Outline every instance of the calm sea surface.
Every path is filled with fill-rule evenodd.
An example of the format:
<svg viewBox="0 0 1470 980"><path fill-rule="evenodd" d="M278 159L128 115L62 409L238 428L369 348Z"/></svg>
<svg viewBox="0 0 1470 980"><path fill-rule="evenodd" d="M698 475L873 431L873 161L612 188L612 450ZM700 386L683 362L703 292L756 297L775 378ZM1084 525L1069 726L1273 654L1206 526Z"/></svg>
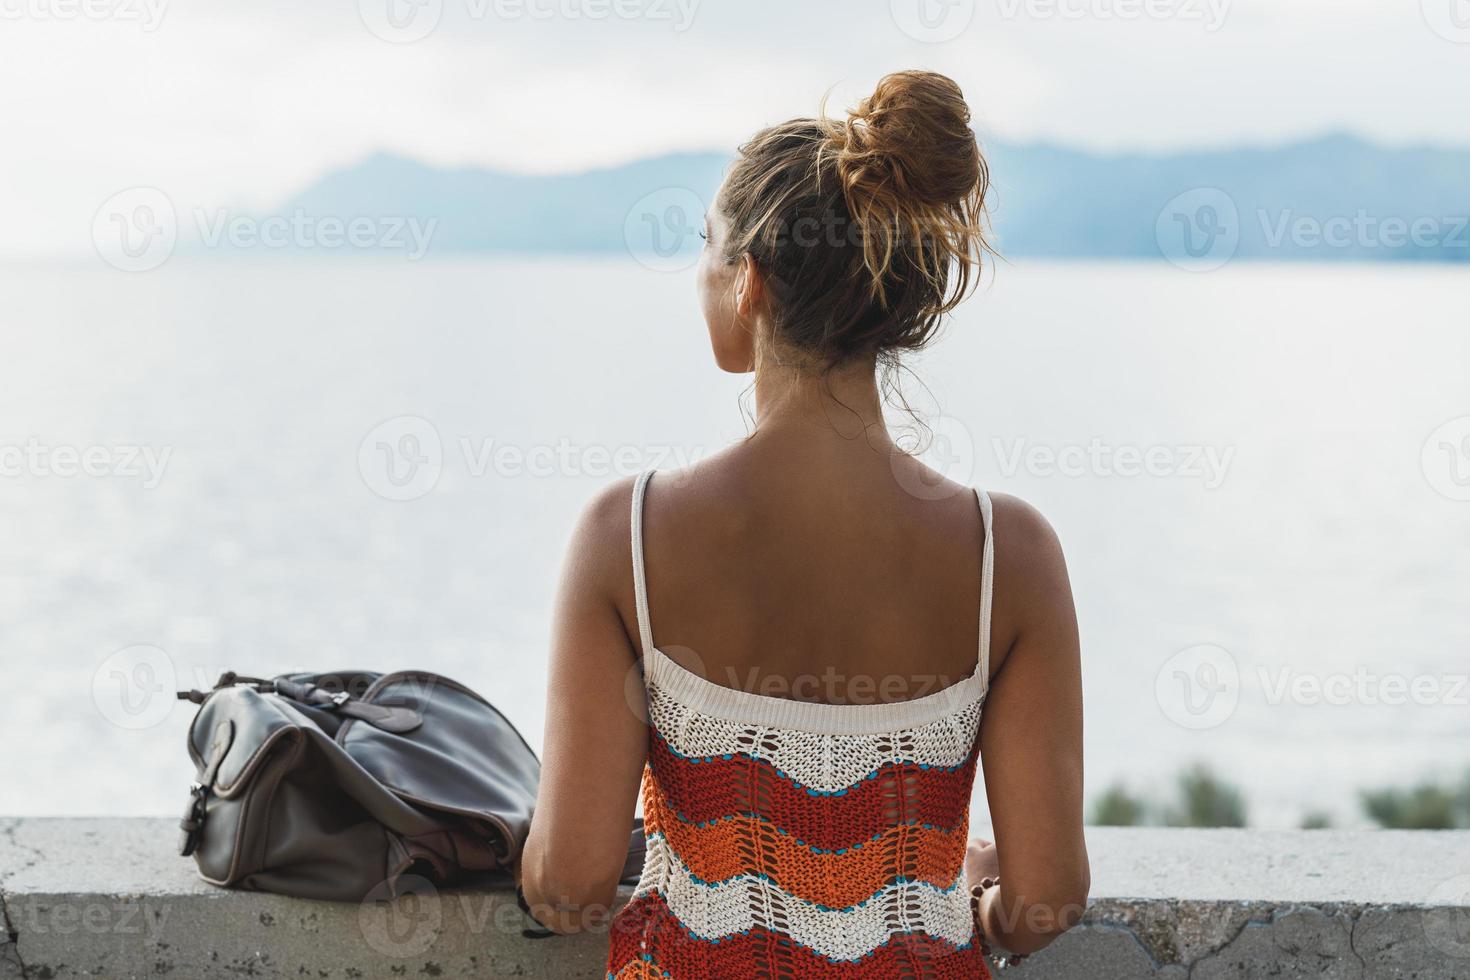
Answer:
<svg viewBox="0 0 1470 980"><path fill-rule="evenodd" d="M621 260L481 260L411 264L359 260L249 265L179 261L133 276L94 264L0 269L6 311L0 353L0 812L7 814L174 814L192 775L182 744L191 709L157 692L206 683L222 670L417 666L446 673L489 695L539 746L549 608L560 556L580 504L612 477L714 451L745 432L739 399L745 383L712 368L687 274L655 273ZM1290 827L1310 808L1356 823L1358 788L1457 775L1470 765L1470 501L1470 428L1440 427L1470 414L1470 332L1465 329L1466 270L1381 266L1236 266L1202 276L1159 265L1022 264L1005 267L904 383L911 402L936 418L931 458L959 478L1028 498L1049 516L1067 545L1085 645L1090 793L1118 780L1163 794L1180 766L1202 759L1247 791L1255 824Z"/></svg>

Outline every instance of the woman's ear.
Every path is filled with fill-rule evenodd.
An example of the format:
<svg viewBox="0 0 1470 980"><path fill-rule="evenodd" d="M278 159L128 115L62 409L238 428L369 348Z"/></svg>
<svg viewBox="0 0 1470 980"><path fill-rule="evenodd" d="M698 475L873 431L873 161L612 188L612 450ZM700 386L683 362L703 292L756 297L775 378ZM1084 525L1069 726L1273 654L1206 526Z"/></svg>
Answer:
<svg viewBox="0 0 1470 980"><path fill-rule="evenodd" d="M764 295L764 280L759 267L748 252L740 256L735 283L735 311L739 317L752 320Z"/></svg>

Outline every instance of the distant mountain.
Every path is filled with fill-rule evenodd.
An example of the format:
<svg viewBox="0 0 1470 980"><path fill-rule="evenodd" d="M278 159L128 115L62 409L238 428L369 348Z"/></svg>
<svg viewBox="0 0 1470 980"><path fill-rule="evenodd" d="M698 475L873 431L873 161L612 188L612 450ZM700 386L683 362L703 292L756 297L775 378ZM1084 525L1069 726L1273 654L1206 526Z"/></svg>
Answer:
<svg viewBox="0 0 1470 980"><path fill-rule="evenodd" d="M537 253L622 251L625 247L624 225L631 207L643 197L664 188L688 188L706 200L720 184L727 158L714 154L675 154L648 159L618 167L572 175L525 176L472 168L440 169L403 157L376 154L353 168L329 174L284 204L277 213L304 212L309 215L418 217L421 221L437 220L432 245L434 253L474 251Z"/></svg>
<svg viewBox="0 0 1470 980"><path fill-rule="evenodd" d="M1169 154L1100 155L1056 146L986 143L995 188L993 217L1001 252L1011 256L1164 258L1207 265L1213 257L1275 260L1398 259L1470 262L1470 150L1382 148L1344 135L1278 147ZM434 223L430 252L602 253L649 248L653 257L697 247L697 211L718 187L729 158L721 153L673 154L574 175L526 176L472 168L444 169L401 157L376 154L353 167L328 175L283 204L278 215L399 217Z"/></svg>
<svg viewBox="0 0 1470 980"><path fill-rule="evenodd" d="M1280 147L1162 155L1133 154L1102 156L1051 146L994 146L989 152L996 191L994 217L1003 251L1009 254L1069 257L1174 257L1187 244L1176 236L1188 231L1202 247L1213 219L1236 223L1235 256L1256 259L1413 259L1470 261L1470 150L1386 149L1345 136L1336 136Z"/></svg>

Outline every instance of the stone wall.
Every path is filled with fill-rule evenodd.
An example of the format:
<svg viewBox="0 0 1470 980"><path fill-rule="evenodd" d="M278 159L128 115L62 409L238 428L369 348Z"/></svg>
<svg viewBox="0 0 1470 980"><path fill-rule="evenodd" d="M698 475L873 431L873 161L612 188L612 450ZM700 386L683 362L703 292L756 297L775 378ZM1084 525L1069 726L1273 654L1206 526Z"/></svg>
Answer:
<svg viewBox="0 0 1470 980"><path fill-rule="evenodd" d="M322 903L211 888L194 877L192 862L174 856L174 822L162 819L11 820L0 820L0 901L5 933L0 939L0 978L280 978L513 977L558 980L601 977L605 944L599 936L529 940L520 935L522 920L511 893L495 887L440 893L424 884L396 902ZM1260 833L1247 831L1097 830L1089 834L1094 870L1093 898L1085 924L1010 976L1098 980L1312 978L1364 980L1470 980L1470 834L1371 832Z"/></svg>

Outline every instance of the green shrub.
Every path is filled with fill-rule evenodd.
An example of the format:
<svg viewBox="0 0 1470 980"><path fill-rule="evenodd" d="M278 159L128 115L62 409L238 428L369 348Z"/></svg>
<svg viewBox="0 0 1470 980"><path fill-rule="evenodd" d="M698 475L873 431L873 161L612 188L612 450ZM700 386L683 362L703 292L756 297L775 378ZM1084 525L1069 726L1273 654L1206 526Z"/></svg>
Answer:
<svg viewBox="0 0 1470 980"><path fill-rule="evenodd" d="M1169 826L1198 828L1243 827L1247 825L1247 808L1242 794L1238 789L1223 782L1206 765L1198 764L1184 771L1178 778L1179 801L1167 811L1165 821Z"/></svg>
<svg viewBox="0 0 1470 980"><path fill-rule="evenodd" d="M1148 804L1142 799L1131 794L1123 784L1119 783L1105 790L1094 802L1091 824L1095 826L1112 827L1129 827L1140 826L1147 822Z"/></svg>
<svg viewBox="0 0 1470 980"><path fill-rule="evenodd" d="M1183 771L1177 778L1178 800L1166 807L1130 792L1124 784L1116 783L1094 799L1090 820L1092 826L1127 827L1162 824L1178 827L1244 827L1247 820L1247 807L1239 790L1223 782L1205 765L1198 764Z"/></svg>
<svg viewBox="0 0 1470 980"><path fill-rule="evenodd" d="M1361 797L1364 813L1385 829L1449 830L1470 828L1470 776L1458 787L1445 787L1430 783L1424 783L1409 789L1386 789L1364 792Z"/></svg>

